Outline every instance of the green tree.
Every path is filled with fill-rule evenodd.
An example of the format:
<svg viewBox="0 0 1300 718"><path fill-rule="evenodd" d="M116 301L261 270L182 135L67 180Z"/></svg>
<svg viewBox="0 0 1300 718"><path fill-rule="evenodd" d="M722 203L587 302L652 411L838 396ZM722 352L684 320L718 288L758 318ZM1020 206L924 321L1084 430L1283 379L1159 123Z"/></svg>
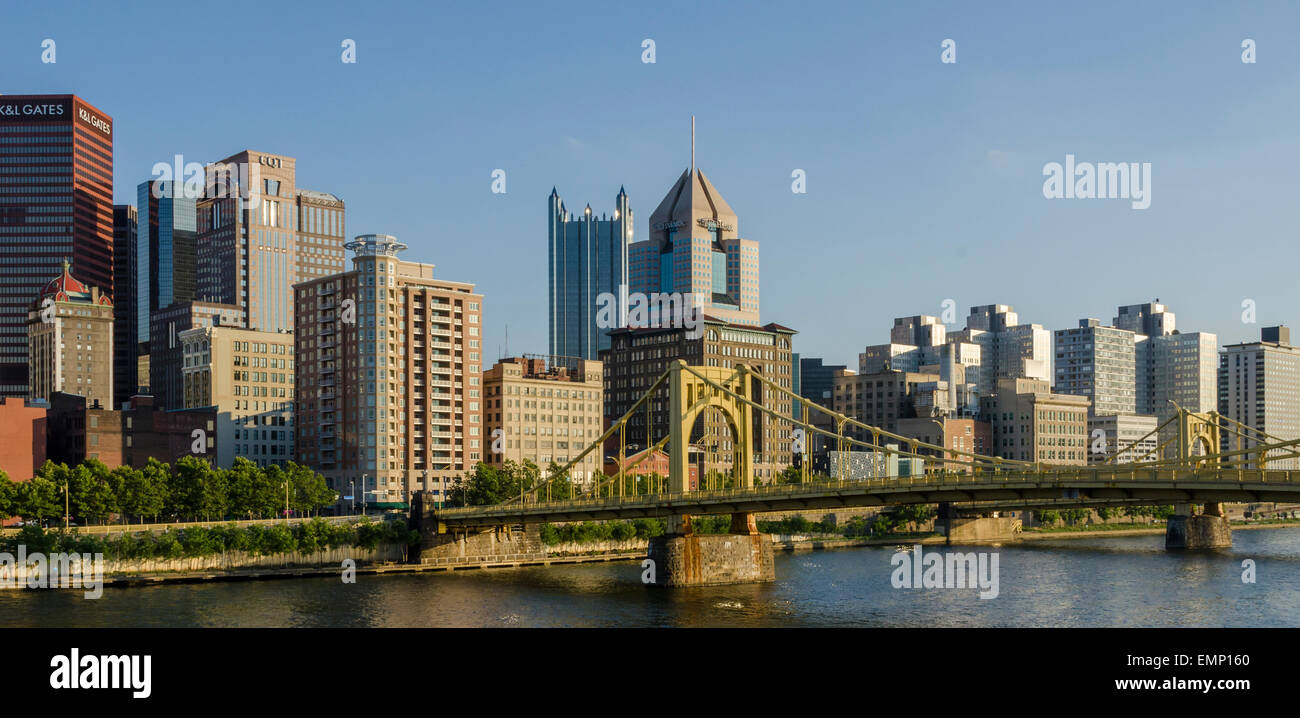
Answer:
<svg viewBox="0 0 1300 718"><path fill-rule="evenodd" d="M58 486L50 479L38 474L28 481L17 483L12 512L28 521L44 521L62 515L63 506L62 487Z"/></svg>
<svg viewBox="0 0 1300 718"><path fill-rule="evenodd" d="M91 458L86 460L68 472L68 483L70 510L73 515L84 519L88 522L104 520L112 513L118 510L118 500L112 490L109 479L110 472L106 465L96 459Z"/></svg>
<svg viewBox="0 0 1300 718"><path fill-rule="evenodd" d="M1060 513L1054 510L1041 510L1035 511L1035 515L1039 523L1049 526L1056 524L1060 519Z"/></svg>
<svg viewBox="0 0 1300 718"><path fill-rule="evenodd" d="M272 486L265 472L253 462L244 457L237 457L232 466L224 471L227 488L228 510L230 514L251 519L258 518L270 518L275 516L277 508L282 505L282 490L276 486Z"/></svg>
<svg viewBox="0 0 1300 718"><path fill-rule="evenodd" d="M14 503L16 499L17 489L15 483L10 480L6 472L0 469L0 518L6 518L14 515L13 510Z"/></svg>
<svg viewBox="0 0 1300 718"><path fill-rule="evenodd" d="M176 514L197 519L223 518L226 513L228 494L224 472L215 471L209 463L193 456L180 457L173 466L169 486L170 507Z"/></svg>

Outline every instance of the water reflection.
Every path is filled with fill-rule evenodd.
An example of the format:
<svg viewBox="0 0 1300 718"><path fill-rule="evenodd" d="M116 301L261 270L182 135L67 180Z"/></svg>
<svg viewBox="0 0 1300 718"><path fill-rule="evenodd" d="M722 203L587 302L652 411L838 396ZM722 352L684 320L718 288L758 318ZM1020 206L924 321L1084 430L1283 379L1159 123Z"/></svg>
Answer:
<svg viewBox="0 0 1300 718"><path fill-rule="evenodd" d="M99 601L84 600L79 592L0 591L0 626L150 626L531 627L896 626L1300 626L1300 529L1236 531L1232 549L1206 554L1172 554L1163 550L1163 536L1059 540L963 550L1000 552L999 597L981 600L978 589L894 589L890 582L894 546L777 555L775 583L667 590L642 586L638 563L626 562L413 575L358 576L356 585L325 578L107 589ZM1243 584L1241 562L1255 560L1257 584Z"/></svg>

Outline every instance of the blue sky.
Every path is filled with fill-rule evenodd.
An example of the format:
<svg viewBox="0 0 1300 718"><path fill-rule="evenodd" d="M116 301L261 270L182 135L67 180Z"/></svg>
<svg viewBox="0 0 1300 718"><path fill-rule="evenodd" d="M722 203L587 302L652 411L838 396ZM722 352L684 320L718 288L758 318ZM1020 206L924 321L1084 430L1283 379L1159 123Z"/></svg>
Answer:
<svg viewBox="0 0 1300 718"><path fill-rule="evenodd" d="M1009 302L1025 320L1059 330L1090 316L1109 322L1117 305L1160 299L1178 314L1179 329L1217 332L1222 344L1257 338L1261 324L1300 324L1296 287L1300 89L1300 5L1280 3L1088 3L1086 8L1042 3L710 3L253 3L9 4L0 27L0 93L76 93L114 117L116 200L128 204L155 164L182 153L190 161L212 161L246 148L295 156L300 187L334 192L348 204L348 233L392 233L411 246L404 258L435 263L438 277L476 283L485 296L487 355L497 352L509 323L510 352L546 352L546 197L555 185L570 208L610 212L620 185L630 193L638 237L647 236L649 215L689 161L689 115L697 116L697 162L738 214L742 236L761 241L762 318L797 328L796 350L852 366L864 345L885 342L893 316L940 313L945 298L959 306ZM1070 153L1080 161L1152 163L1152 206L1134 211L1125 200L1050 200L1043 198L1043 166ZM339 61L345 37L357 42L357 64ZM57 41L57 63L39 61L45 37ZM956 41L957 63L939 62L944 38ZM1244 299L1255 301L1259 325L1241 323ZM507 171L507 193L491 193L491 172ZM807 193L791 193L791 171L807 172ZM1256 42L1257 63L1240 62L1245 37ZM656 63L641 62L644 38L656 43Z"/></svg>

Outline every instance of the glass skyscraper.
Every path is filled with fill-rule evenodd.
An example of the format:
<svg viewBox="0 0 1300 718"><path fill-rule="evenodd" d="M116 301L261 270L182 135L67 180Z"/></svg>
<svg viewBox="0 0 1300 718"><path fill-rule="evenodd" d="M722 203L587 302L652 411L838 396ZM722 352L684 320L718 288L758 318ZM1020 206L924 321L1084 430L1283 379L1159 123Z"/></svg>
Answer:
<svg viewBox="0 0 1300 718"><path fill-rule="evenodd" d="M600 350L610 348L609 330L617 328L628 290L628 248L632 240L633 218L626 192L620 187L612 216L594 216L589 205L576 217L569 213L554 187L548 202L548 306L549 354L557 356L569 356L592 360L598 359ZM601 326L602 321L611 318L615 321L607 326Z"/></svg>
<svg viewBox="0 0 1300 718"><path fill-rule="evenodd" d="M150 337L150 313L175 304L194 300L196 285L196 198L185 197L182 190L173 191L172 182L153 179L138 185L138 221L135 258L135 294L137 329L136 342L146 344Z"/></svg>

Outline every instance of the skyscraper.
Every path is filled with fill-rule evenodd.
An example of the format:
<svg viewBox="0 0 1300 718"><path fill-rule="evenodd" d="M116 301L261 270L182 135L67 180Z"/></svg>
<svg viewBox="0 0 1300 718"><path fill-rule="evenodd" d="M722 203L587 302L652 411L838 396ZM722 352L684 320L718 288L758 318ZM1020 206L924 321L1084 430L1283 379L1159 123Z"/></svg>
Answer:
<svg viewBox="0 0 1300 718"><path fill-rule="evenodd" d="M139 184L137 188L138 225L135 249L135 298L137 329L135 340L147 352L147 344L150 338L150 317L152 313L176 303L188 302L195 298L196 284L196 198L190 197L172 181L152 180Z"/></svg>
<svg viewBox="0 0 1300 718"><path fill-rule="evenodd" d="M138 217L136 207L128 205L113 205L114 284L117 295L114 302L114 353L112 358L114 377L114 408L119 406L139 391L138 336L139 327L135 293L136 281L135 252L138 234Z"/></svg>
<svg viewBox="0 0 1300 718"><path fill-rule="evenodd" d="M54 276L59 275L66 258L79 278L111 297L114 293L113 240L113 130L111 117L75 95L0 95L0 253L5 263L5 282L0 285L0 395L25 396L28 390L27 321L30 302Z"/></svg>
<svg viewBox="0 0 1300 718"><path fill-rule="evenodd" d="M247 328L269 331L291 330L294 325L292 284L344 271L344 202L332 194L299 189L296 185L296 160L291 157L246 150L207 166L204 197L197 202L197 276L196 299L242 307Z"/></svg>
<svg viewBox="0 0 1300 718"><path fill-rule="evenodd" d="M737 215L701 171L694 166L694 139L692 130L692 166L681 175L650 217L650 237L629 247L631 291L648 295L655 293L689 295L704 314L730 322L751 325L759 324L759 242L739 237ZM671 317L657 318L652 309L651 325L667 326Z"/></svg>
<svg viewBox="0 0 1300 718"><path fill-rule="evenodd" d="M612 217L594 216L590 205L576 217L567 210L554 187L548 201L548 303L549 345L551 355L571 356L594 360L601 350L610 347L608 331L620 325L599 326L601 297L613 298L621 309L628 291L628 249L633 233L633 217L626 192L620 187ZM621 318L621 312L614 312L612 317Z"/></svg>
<svg viewBox="0 0 1300 718"><path fill-rule="evenodd" d="M1120 414L1129 415L1136 412L1136 381L1134 332L1102 325L1098 319L1079 319L1079 327L1055 331L1055 381L1053 389L1056 393L1086 396L1092 400L1090 415L1101 416Z"/></svg>
<svg viewBox="0 0 1300 718"><path fill-rule="evenodd" d="M1227 417L1273 437L1268 441L1300 439L1300 347L1291 346L1288 327L1277 326L1262 328L1260 341L1224 346L1221 352L1218 384L1219 392L1219 412ZM1251 448L1262 442L1249 439L1239 439L1232 432L1222 431L1221 447L1224 451ZM1300 459L1286 458L1269 461L1266 468L1272 470L1300 468ZM1252 463L1241 467L1249 469L1265 468Z"/></svg>

